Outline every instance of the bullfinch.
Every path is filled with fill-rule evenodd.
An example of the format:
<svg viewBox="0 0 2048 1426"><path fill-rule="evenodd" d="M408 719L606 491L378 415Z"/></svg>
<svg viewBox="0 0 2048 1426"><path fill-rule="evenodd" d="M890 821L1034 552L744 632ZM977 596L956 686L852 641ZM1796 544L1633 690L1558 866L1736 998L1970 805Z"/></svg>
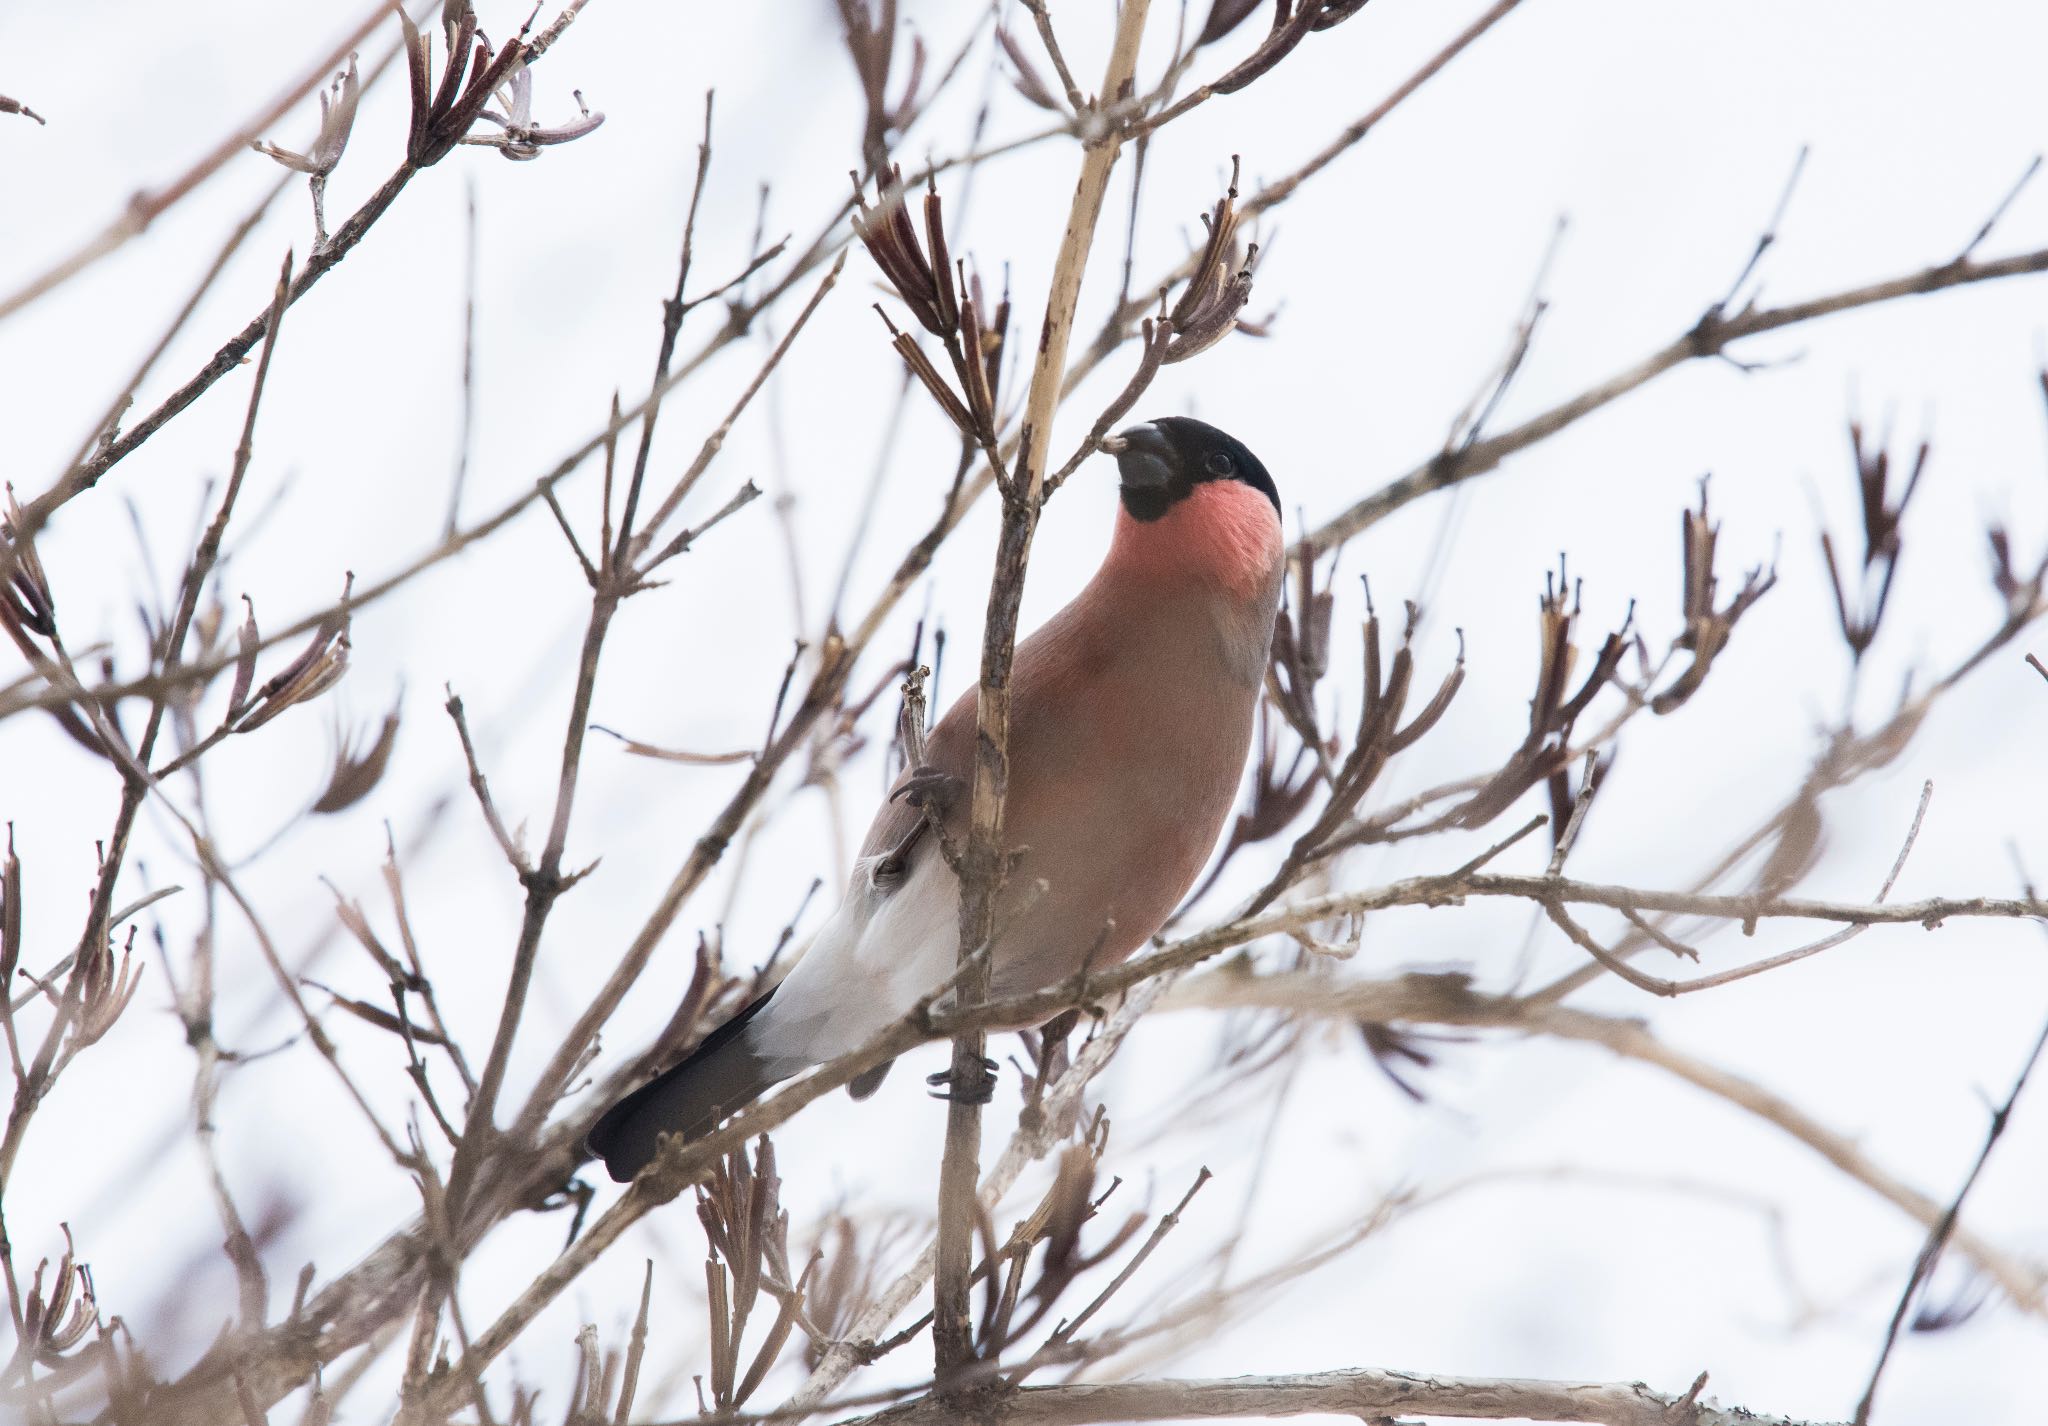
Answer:
<svg viewBox="0 0 2048 1426"><path fill-rule="evenodd" d="M1126 958L1160 929L1206 863L1236 796L1252 735L1282 584L1284 546L1277 489L1262 463L1237 439L1201 421L1173 416L1134 426L1104 443L1119 464L1120 504L1109 552L1080 594L1015 648L1004 842L1016 857L1000 891L991 963L992 997L1021 995ZM975 689L967 690L931 731L924 766L905 770L869 828L840 905L781 983L706 1038L691 1055L615 1103L589 1131L588 1145L616 1181L628 1181L655 1156L662 1134L699 1137L779 1081L864 1045L956 972L959 881L941 848L964 844L977 722ZM852 1083L856 1098L878 1085L886 1065ZM928 834L927 807L949 835Z"/></svg>

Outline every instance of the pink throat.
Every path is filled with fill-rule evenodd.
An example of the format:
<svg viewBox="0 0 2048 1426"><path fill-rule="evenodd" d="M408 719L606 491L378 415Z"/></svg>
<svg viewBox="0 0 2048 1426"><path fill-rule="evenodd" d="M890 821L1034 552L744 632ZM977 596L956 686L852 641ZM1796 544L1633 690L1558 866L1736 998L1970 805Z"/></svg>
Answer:
<svg viewBox="0 0 2048 1426"><path fill-rule="evenodd" d="M1104 568L1152 579L1193 577L1222 584L1235 594L1249 597L1264 590L1284 553L1281 527L1270 500L1261 492L1239 481L1212 481L1201 484L1156 521L1140 522L1119 508L1112 545Z"/></svg>

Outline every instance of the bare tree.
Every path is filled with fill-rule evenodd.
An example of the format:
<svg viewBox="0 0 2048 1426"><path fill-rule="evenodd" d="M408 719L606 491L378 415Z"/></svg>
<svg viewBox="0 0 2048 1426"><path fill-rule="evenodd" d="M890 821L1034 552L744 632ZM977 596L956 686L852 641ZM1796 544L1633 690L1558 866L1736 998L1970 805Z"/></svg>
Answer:
<svg viewBox="0 0 2048 1426"><path fill-rule="evenodd" d="M988 960L1005 864L1009 677L1041 515L1171 366L1260 340L1284 365L1296 302L1311 289L1267 257L1275 217L1465 55L1517 42L1497 0L1278 177L1252 181L1265 164L1175 148L1225 104L1285 108L1290 79L1345 45L1370 45L1380 11L1359 0L1054 11L1044 0L955 20L943 51L910 31L891 0L797 11L849 64L859 112L839 115L855 161L850 188L790 193L816 220L788 237L713 184L720 112L709 95L671 281L661 281L653 369L560 458L523 467L509 486L475 461L480 247L493 240L467 199L460 454L432 536L363 552L331 603L273 622L262 590L230 580L270 536L263 452L316 288L385 300L345 259L418 190L444 184L467 148L542 161L519 180L545 192L606 120L573 88L570 33L589 46L631 43L586 2L493 16L494 41L468 1L372 10L269 104L119 219L0 298L0 321L73 301L92 269L173 212L224 208L207 185L232 166L281 165L281 178L245 215L143 356L65 378L106 393L103 416L39 488L8 486L0 617L21 661L0 691L16 748L57 728L75 747L50 776L68 801L114 794L81 917L11 833L0 887L0 1004L15 1088L0 1140L0 1251L14 1344L4 1396L30 1422L1014 1421L1015 1423L1347 1414L1647 1424L1790 1420L1714 1403L1704 1374L1655 1385L1410 1373L1375 1359L1370 1343L1325 1371L1230 1377L1157 1375L1229 1322L1297 1309L1304 1278L1394 1234L1471 1183L1415 1183L1373 1197L1290 1253L1241 1257L1264 1177L1309 1171L1270 1136L1290 1085L1328 1059L1332 1025L1401 1092L1435 1111L1429 1071L1454 1055L1508 1059L1573 1044L1664 1073L1673 1116L1731 1111L1801 1145L1924 1236L1912 1267L1871 1290L1890 1310L1860 1402L1861 1426L1905 1329L1960 1331L1986 1302L2048 1317L2048 1263L1979 1229L1965 1200L2007 1129L2043 1043L2023 1045L1967 1178L1894 1165L1800 1096L1679 1047L1662 1004L1766 977L1883 928L1967 926L2048 916L2026 875L1993 870L1944 894L1893 898L1927 825L1930 782L1863 896L1824 896L1825 801L1895 765L1965 686L2027 656L2023 644L2048 610L2048 539L1999 520L1985 529L1993 614L1929 647L1897 697L1872 713L1867 680L1940 458L1851 421L1848 467L1859 525L1791 537L1827 596L1783 587L1766 531L1731 530L1701 481L1659 563L1679 602L1664 626L1633 607L1603 624L1583 601L1606 532L1523 588L1489 591L1503 608L1537 595L1537 639L1510 671L1498 649L1469 655L1472 669L1527 685L1526 716L1460 728L1468 652L1430 624L1429 592L1348 585L1366 535L1407 506L1447 500L1675 370L1701 361L1759 370L1753 340L1866 308L2048 272L2048 247L1993 256L2001 202L1959 248L1882 279L1765 301L1760 283L1809 165L1805 152L1727 293L1615 374L1505 423L1551 306L1542 277L1440 448L1393 476L1339 468L1291 554L1244 805L1201 888L1155 944L1025 997L991 999ZM599 1110L677 1058L784 971L810 898L776 906L781 934L758 956L726 943L725 887L819 788L837 825L842 774L919 760L944 620L912 612L935 567L976 519L993 522L993 561L950 604L978 610L978 759L958 852L960 974L872 1043L772 1092L611 1195L588 1175L582 1140ZM572 653L535 638L538 698L475 710L452 686L441 732L411 731L441 795L392 800L405 708L339 738L318 795L302 806L222 755L302 729L348 671L362 620L435 621L450 595L435 580L537 528L582 586ZM1765 792L1747 832L1650 882L1591 880L1572 861L1620 749L1668 718L1704 754L1729 735L1700 715L1765 621L1799 629L1850 671L1840 712L1824 718L1802 778ZM659 593L698 621L769 624L685 558L702 545L760 565L786 558L802 637L767 682L691 669L691 707L761 731L746 747L594 738L624 619ZM981 1073L993 1026L1042 1025L1022 1038L1019 1099L931 1112L945 1120L943 1159L900 1168L929 1214L785 1184L773 1134L898 1056L937 1042L958 1076ZM733 472L735 433L800 421L812 333L876 288L870 350L900 394L848 435L881 451L860 515L830 553L840 574L828 608L804 575L786 471ZM731 769L690 833L663 852L667 883L603 893L634 911L624 936L588 945L561 911L591 894L612 835L578 816L593 763ZM225 1254L233 1289L218 1298L176 1285L157 1308L106 1292L108 1256L55 1213L77 1139L118 1126L144 1152L113 1219L147 1235L159 1257L119 1279ZM139 512L133 579L69 531L190 417L236 407L236 438L214 482L165 457L205 509L193 535ZM317 1085L359 1148L324 1200L259 1204L245 1161L221 1149L223 1123L262 1142L260 1116ZM238 252L303 176L311 193L310 236L208 358L153 397L159 370L211 314ZM1174 1112L1155 1127L1097 1082L1139 1024L1196 1011L1222 1048L1184 1069ZM1375 929L1403 908L1453 908L1474 939L1495 934L1483 907L1526 911L1544 971L1392 953ZM352 1212L354 1202L403 1202L350 1267L308 1264L277 1289L286 1226ZM384 820L383 856L332 868L326 905L281 912L304 879L280 868L329 819ZM1032 229L973 234L976 185L1002 183L1006 156L1031 149L1066 167ZM1142 271L1137 234L1177 217L1154 196L1163 161L1214 165L1216 189L1176 260ZM71 1087L101 1064L176 1083L183 1105L161 1123L85 1108ZM230 1036L221 1014L239 970L257 965L289 1025L282 1048ZM147 1191L150 1167L189 1142L202 1159L212 1220L167 1213ZM504 748L561 711L548 731L550 802L509 795ZM687 961L687 985L650 1038L627 1007ZM134 601L139 619L103 640L74 622L88 595ZM591 1303L578 1295L597 1264L631 1260L638 1296ZM1206 1165L1135 1210L1122 1183L1179 1159ZM329 180L359 169L388 174L329 230ZM497 859L484 889L436 869L452 843ZM9 775L6 814L27 829L44 783ZM377 146L367 115L388 96L403 136ZM1217 1178L1243 1196L1234 1228L1201 1191ZM702 1232L701 1308L676 1311ZM921 428L950 456L930 466L900 454ZM175 1040L143 1033L137 1005L175 1013ZM843 872L822 848L804 870L814 892ZM1964 1281L1959 1297L1929 1300L1939 1260ZM244 854L250 808L283 830ZM323 419L360 419L347 393L327 392ZM1394 769L1460 771L1399 791ZM571 1342L554 1329L571 1305L587 1323ZM1553 1170L1565 1184L1597 1176L1570 1158ZM1395 847L1430 869L1392 877ZM169 580L148 550L178 540Z"/></svg>

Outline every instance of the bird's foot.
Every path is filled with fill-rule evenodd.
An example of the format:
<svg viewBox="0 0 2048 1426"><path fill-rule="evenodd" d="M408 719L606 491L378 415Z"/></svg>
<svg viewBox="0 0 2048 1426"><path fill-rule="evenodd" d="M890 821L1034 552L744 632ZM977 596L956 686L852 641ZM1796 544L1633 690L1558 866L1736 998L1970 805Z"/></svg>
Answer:
<svg viewBox="0 0 2048 1426"><path fill-rule="evenodd" d="M956 804L966 788L965 779L929 764L923 764L911 769L903 781L891 795L891 801L900 798L919 808L943 814Z"/></svg>
<svg viewBox="0 0 2048 1426"><path fill-rule="evenodd" d="M979 1071L968 1076L965 1083L960 1082L952 1069L927 1076L926 1082L931 1088L932 1097L960 1104L985 1105L991 1101L997 1081L998 1061L985 1057L981 1060Z"/></svg>

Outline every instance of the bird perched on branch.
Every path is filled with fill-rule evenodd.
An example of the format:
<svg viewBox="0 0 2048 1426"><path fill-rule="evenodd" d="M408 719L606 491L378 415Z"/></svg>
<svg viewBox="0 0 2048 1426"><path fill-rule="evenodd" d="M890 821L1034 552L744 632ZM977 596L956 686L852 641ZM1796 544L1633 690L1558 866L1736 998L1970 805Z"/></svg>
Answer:
<svg viewBox="0 0 2048 1426"><path fill-rule="evenodd" d="M1081 594L1017 646L1012 670L1005 842L1016 858L1001 887L991 964L991 997L1024 994L1128 957L1163 925L1208 858L1234 801L1249 747L1281 589L1284 549L1277 491L1265 468L1240 441L1203 422L1171 416L1132 427L1103 443L1118 461L1121 505L1108 555ZM975 689L960 696L930 735L923 766L907 769L873 820L840 905L783 981L711 1035L687 1058L614 1104L591 1129L587 1143L616 1181L628 1180L655 1157L662 1134L699 1137L779 1081L862 1046L947 981L957 968L959 881L944 852L965 842L977 721ZM859 1098L879 1084L885 1065L850 1086Z"/></svg>

